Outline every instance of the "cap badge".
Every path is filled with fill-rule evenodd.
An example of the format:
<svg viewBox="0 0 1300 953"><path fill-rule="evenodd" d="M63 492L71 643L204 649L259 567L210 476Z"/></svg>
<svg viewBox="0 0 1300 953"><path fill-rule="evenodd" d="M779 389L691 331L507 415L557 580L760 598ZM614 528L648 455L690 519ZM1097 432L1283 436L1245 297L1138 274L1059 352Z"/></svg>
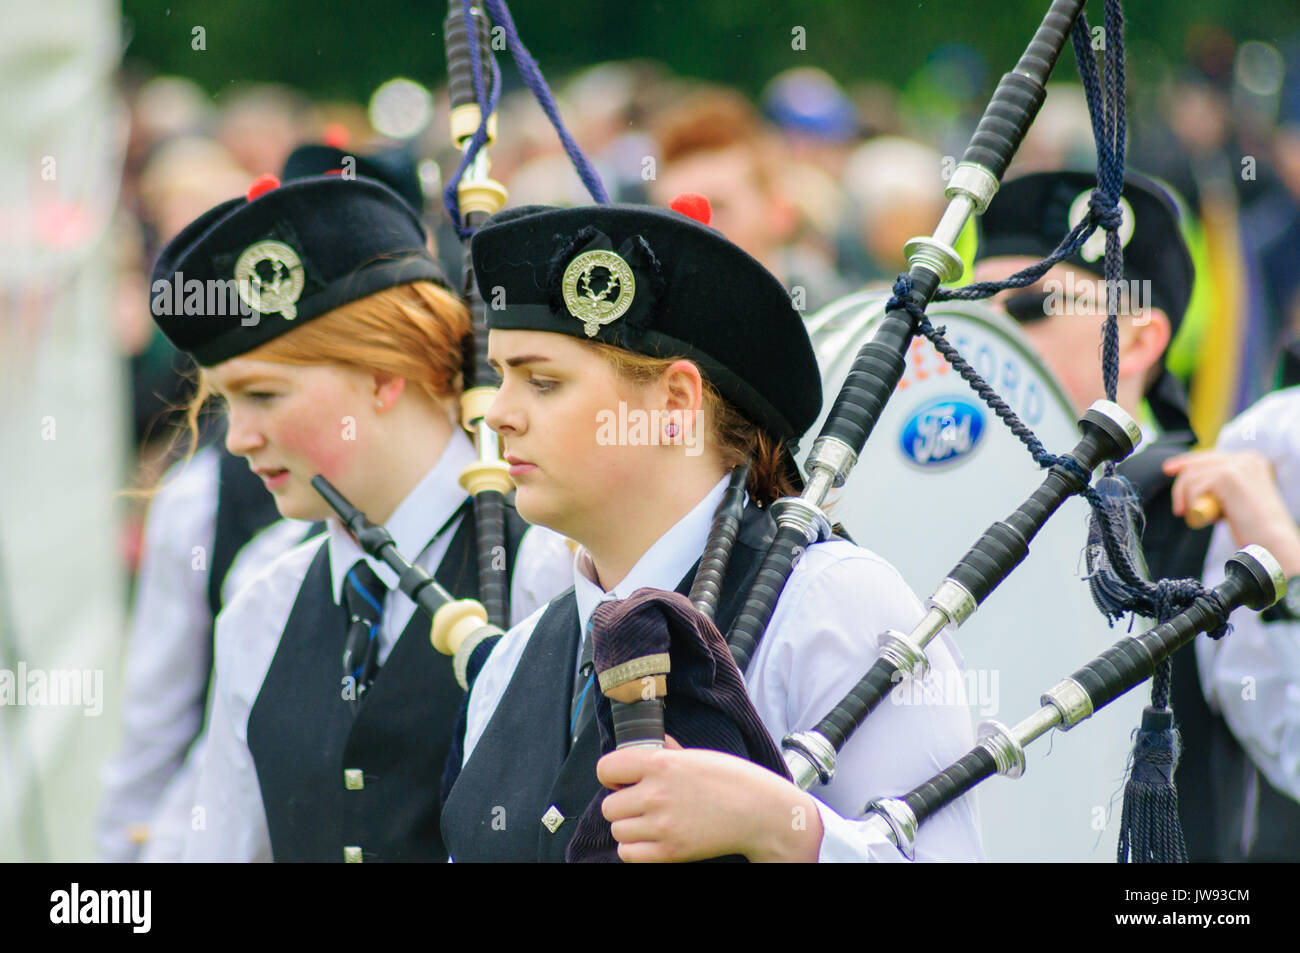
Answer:
<svg viewBox="0 0 1300 953"><path fill-rule="evenodd" d="M615 252L604 250L591 250L576 256L565 269L562 280L562 296L569 313L583 322L586 335L594 338L599 327L609 324L624 314L631 305L635 291L635 280L630 266ZM599 283L600 271L604 271L604 285L598 293L592 285Z"/></svg>
<svg viewBox="0 0 1300 953"><path fill-rule="evenodd" d="M1084 244L1078 252L1083 260L1092 263L1103 257L1105 253L1106 232L1099 227ZM1119 204L1123 217L1118 231L1121 247L1127 246L1135 231L1135 216L1131 205L1126 198L1120 197ZM1068 215L1068 228L1073 229L1084 219L1088 212L1092 189L1081 193L1071 204Z"/></svg>
<svg viewBox="0 0 1300 953"><path fill-rule="evenodd" d="M289 321L297 317L295 304L302 292L305 280L301 259L293 248L279 241L266 240L248 247L240 255L236 263L234 274L239 296L253 310L266 314L279 313Z"/></svg>

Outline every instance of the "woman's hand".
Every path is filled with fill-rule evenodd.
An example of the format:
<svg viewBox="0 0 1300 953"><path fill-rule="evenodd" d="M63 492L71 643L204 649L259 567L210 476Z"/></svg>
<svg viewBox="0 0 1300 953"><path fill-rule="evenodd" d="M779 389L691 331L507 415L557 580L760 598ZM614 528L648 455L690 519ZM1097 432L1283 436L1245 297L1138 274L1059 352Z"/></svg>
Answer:
<svg viewBox="0 0 1300 953"><path fill-rule="evenodd" d="M1165 473L1176 477L1171 491L1174 516L1183 516L1192 503L1208 493L1218 500L1225 520L1237 545L1258 544L1269 550L1279 561L1288 575L1300 575L1300 532L1278 490L1273 472L1267 460L1261 454L1251 451L1203 450L1177 456L1165 461L1163 467Z"/></svg>
<svg viewBox="0 0 1300 953"><path fill-rule="evenodd" d="M630 748L605 754L596 765L599 781L613 791L603 801L603 812L619 845L619 857L625 862L685 862L741 853L752 861L817 861L823 831L815 800L783 778L747 760L707 749L684 749L669 737L665 749Z"/></svg>

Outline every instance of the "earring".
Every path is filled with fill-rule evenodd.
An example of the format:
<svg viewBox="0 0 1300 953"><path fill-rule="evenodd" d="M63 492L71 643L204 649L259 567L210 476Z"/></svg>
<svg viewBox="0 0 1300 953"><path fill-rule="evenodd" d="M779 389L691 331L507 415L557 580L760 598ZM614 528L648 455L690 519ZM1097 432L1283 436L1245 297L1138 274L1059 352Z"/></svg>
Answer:
<svg viewBox="0 0 1300 953"><path fill-rule="evenodd" d="M384 407L384 402L381 400L376 400L376 408L381 411Z"/></svg>
<svg viewBox="0 0 1300 953"><path fill-rule="evenodd" d="M665 428L665 433L668 439L674 439L678 436L679 430L677 423L668 423Z"/></svg>

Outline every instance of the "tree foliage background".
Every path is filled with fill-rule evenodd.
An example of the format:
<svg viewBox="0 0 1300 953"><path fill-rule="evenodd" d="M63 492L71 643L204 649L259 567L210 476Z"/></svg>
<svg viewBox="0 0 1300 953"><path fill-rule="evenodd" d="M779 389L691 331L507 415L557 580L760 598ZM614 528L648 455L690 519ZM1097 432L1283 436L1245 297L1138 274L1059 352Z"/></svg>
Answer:
<svg viewBox="0 0 1300 953"><path fill-rule="evenodd" d="M970 46L988 63L987 90L1015 61L1048 7L1048 0L717 0L624 0L620 3L573 0L516 0L510 6L521 37L548 75L558 76L606 60L646 57L661 61L680 74L730 84L754 94L774 74L793 66L818 66L846 84L859 80L879 80L902 86L934 49L953 42ZM364 101L378 84L400 73L434 86L445 78L441 23L447 6L435 0L370 0L325 4L288 0L123 0L128 58L157 71L191 77L213 93L241 81L282 81L314 96ZM1185 62L1188 28L1197 23L1214 23L1240 40L1259 39L1280 45L1300 34L1300 2L1291 0L1142 0L1125 4L1131 70L1137 74ZM1102 23L1102 2L1093 0L1089 21L1094 26ZM204 50L194 50L195 27L203 26ZM794 49L795 28L803 28L804 49ZM514 68L503 65L511 82Z"/></svg>

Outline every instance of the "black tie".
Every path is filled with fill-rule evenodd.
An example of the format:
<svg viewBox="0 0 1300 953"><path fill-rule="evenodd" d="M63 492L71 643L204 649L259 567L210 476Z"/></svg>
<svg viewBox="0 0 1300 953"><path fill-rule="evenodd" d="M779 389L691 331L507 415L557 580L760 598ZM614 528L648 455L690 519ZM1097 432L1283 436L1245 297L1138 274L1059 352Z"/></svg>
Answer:
<svg viewBox="0 0 1300 953"><path fill-rule="evenodd" d="M591 632L594 610L584 633L580 653L580 663L571 701L570 736L570 747L574 744L588 723L593 720L597 702L591 696L595 686L596 678L594 672L594 642Z"/></svg>
<svg viewBox="0 0 1300 953"><path fill-rule="evenodd" d="M382 614L383 600L388 590L364 559L356 562L346 576L343 589L345 603L350 620L342 658L345 677L352 677L355 688L354 709L371 684L378 670L379 624Z"/></svg>

